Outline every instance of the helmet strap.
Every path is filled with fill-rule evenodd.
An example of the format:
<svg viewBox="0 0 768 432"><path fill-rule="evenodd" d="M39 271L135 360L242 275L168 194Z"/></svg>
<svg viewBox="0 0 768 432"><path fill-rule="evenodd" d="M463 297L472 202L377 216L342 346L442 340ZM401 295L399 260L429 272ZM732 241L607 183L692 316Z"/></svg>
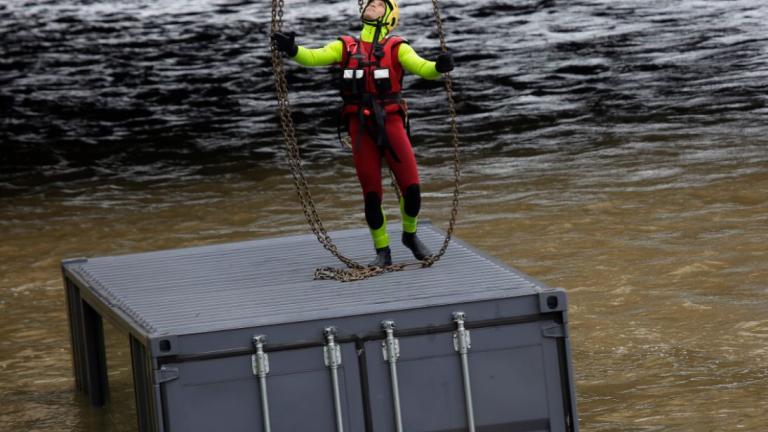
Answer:
<svg viewBox="0 0 768 432"><path fill-rule="evenodd" d="M373 50L372 51L377 60L383 57L384 53L383 54L383 49L379 43L379 39L383 25L382 17L376 20L376 26L372 43Z"/></svg>

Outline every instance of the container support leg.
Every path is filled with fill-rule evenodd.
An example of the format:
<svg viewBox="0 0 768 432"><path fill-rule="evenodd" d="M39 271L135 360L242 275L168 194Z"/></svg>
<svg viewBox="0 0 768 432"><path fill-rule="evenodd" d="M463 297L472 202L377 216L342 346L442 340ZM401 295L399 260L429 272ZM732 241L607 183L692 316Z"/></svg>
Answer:
<svg viewBox="0 0 768 432"><path fill-rule="evenodd" d="M389 364L390 377L392 392L396 431L403 432L402 414L400 401L398 381L397 362L400 356L399 347L399 342L394 336L395 323L392 321L383 321L382 328L386 335L386 339L382 343L384 358Z"/></svg>
<svg viewBox="0 0 768 432"><path fill-rule="evenodd" d="M105 405L109 394L108 385L106 355L104 341L103 322L101 317L96 310L91 307L87 302L81 299L82 316L81 329L83 337L85 356L85 363L87 383L87 390L92 406L101 406Z"/></svg>
<svg viewBox="0 0 768 432"><path fill-rule="evenodd" d="M81 305L82 299L80 295L79 288L65 277L65 284L69 323L71 342L73 371L77 390L87 394L87 384L86 365L82 326L82 309Z"/></svg>
<svg viewBox="0 0 768 432"><path fill-rule="evenodd" d="M465 397L465 404L468 427L468 432L475 432L475 420L472 399L471 382L469 373L468 352L471 347L470 332L465 329L465 325L466 315L462 312L457 312L453 314L453 319L456 324L457 328L453 335L454 343L454 347L460 356Z"/></svg>
<svg viewBox="0 0 768 432"><path fill-rule="evenodd" d="M267 389L267 382L266 378L269 371L268 355L264 351L264 346L266 342L266 336L260 335L253 338L253 342L256 352L252 357L252 366L253 372L259 379L259 383L261 404L263 424L263 432L271 432L270 417Z"/></svg>
<svg viewBox="0 0 768 432"><path fill-rule="evenodd" d="M328 367L331 373L332 386L333 390L336 425L336 432L344 432L343 423L343 418L338 371L339 366L342 364L341 350L339 344L335 341L336 333L336 328L329 327L324 330L324 334L326 341L326 345L324 348L324 358L326 367Z"/></svg>

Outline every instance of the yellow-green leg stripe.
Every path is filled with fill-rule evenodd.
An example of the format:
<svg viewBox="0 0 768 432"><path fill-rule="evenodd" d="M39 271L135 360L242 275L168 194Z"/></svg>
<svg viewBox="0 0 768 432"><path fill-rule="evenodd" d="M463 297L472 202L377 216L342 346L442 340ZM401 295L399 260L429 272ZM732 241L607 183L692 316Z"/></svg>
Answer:
<svg viewBox="0 0 768 432"><path fill-rule="evenodd" d="M383 248L389 246L389 239L387 231L387 223L386 216L382 207L382 214L383 222L381 226L377 229L372 229L370 230L375 248L378 249Z"/></svg>
<svg viewBox="0 0 768 432"><path fill-rule="evenodd" d="M404 208L404 200L402 197L400 200L400 209L401 217L402 221L403 231L407 233L415 233L417 230L417 224L419 218L407 215Z"/></svg>

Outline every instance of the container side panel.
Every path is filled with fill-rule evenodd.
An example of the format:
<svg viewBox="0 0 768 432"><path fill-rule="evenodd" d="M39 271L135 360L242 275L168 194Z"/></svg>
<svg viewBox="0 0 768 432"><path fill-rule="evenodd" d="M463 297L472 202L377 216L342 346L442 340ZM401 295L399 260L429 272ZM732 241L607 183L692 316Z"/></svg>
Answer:
<svg viewBox="0 0 768 432"><path fill-rule="evenodd" d="M188 432L217 430L257 432L264 431L259 379L253 374L250 355L206 360L192 361L169 365L179 369L179 378L165 384L166 410L170 432L181 431ZM322 347L268 352L269 370L267 377L267 390L269 405L269 419L272 431L301 431L336 432L333 391L330 372L324 363L324 356ZM356 351L352 344L343 344L342 349L342 365L339 369L340 396L345 430L354 431L364 431L363 411Z"/></svg>
<svg viewBox="0 0 768 432"><path fill-rule="evenodd" d="M551 320L471 329L471 347L468 357L472 397L476 427L483 431L538 431L561 430L550 426L555 423L564 424L560 380L556 359L551 363L547 360L554 340L542 337L542 328L551 325ZM404 429L431 432L467 431L468 423L465 407L465 391L462 379L460 356L454 347L453 332L399 338L400 356L397 366ZM395 430L392 388L389 367L381 353L381 341L370 341L366 345L372 423L374 432L386 432ZM380 355L371 355L374 350ZM552 411L553 402L557 410Z"/></svg>

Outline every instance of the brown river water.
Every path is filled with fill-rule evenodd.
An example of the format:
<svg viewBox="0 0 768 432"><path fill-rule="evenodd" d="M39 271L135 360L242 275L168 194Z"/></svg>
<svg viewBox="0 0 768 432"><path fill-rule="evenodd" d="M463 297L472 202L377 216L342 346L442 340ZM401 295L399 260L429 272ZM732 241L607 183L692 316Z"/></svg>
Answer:
<svg viewBox="0 0 768 432"><path fill-rule="evenodd" d="M444 2L458 67L455 73L463 147L463 184L457 236L538 280L567 290L580 427L585 431L767 431L768 414L768 39L765 32L768 6L758 0L540 1L501 2ZM60 263L63 258L120 254L308 232L283 158L266 51L267 3L165 0L153 2L11 1L0 6L0 380L0 431L136 431L126 337L107 326L112 405L95 410L74 389ZM335 143L335 95L316 74L290 65L293 103L308 176L327 228L363 227L362 203L350 156ZM408 81L413 100L414 143L425 189L423 217L445 227L452 182L440 85ZM354 13L354 4L331 0L323 9L298 0L285 17L302 41L314 46L333 38ZM429 56L436 52L427 3L402 10L411 20L403 30L418 50ZM398 216L389 191L385 201L393 220Z"/></svg>
<svg viewBox="0 0 768 432"><path fill-rule="evenodd" d="M496 160L467 159L458 236L546 283L568 289L578 404L583 430L745 430L764 431L768 401L768 267L765 228L768 224L768 161L732 160L739 168L702 160L669 175L654 177L652 167L697 158L696 151L649 155L640 147L613 149L589 157L603 166L588 173L563 168L579 157L521 162L507 172L491 169ZM0 253L0 312L2 316L0 351L0 422L5 430L50 431L134 431L130 410L93 410L73 389L63 293L57 262L64 257L125 253L239 240L306 231L286 172L274 169L140 188L119 185L82 187L75 192L64 191L1 200L0 215L4 237ZM363 224L351 166L347 163L326 172L312 172L328 226L337 228ZM438 165L422 167L429 177L425 215L436 223L443 223L450 190L448 173ZM132 402L125 339L111 331L111 374L113 401ZM608 166L635 179L617 183ZM704 177L710 180L689 184L685 177Z"/></svg>

